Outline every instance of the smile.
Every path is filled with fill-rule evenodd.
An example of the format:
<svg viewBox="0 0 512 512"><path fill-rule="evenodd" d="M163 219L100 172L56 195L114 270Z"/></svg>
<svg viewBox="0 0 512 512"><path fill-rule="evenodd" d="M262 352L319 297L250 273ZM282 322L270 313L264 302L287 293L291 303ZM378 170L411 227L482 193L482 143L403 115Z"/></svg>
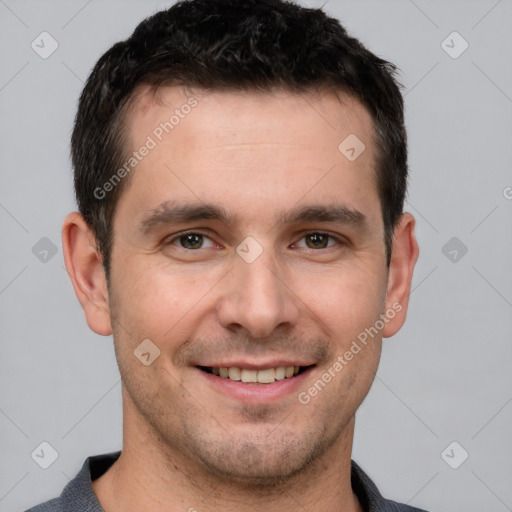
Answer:
<svg viewBox="0 0 512 512"><path fill-rule="evenodd" d="M212 374L221 378L244 383L257 384L271 384L277 381L283 380L291 378L308 369L311 366L283 366L260 369L259 370L253 369L234 367L212 367L198 366L199 370Z"/></svg>

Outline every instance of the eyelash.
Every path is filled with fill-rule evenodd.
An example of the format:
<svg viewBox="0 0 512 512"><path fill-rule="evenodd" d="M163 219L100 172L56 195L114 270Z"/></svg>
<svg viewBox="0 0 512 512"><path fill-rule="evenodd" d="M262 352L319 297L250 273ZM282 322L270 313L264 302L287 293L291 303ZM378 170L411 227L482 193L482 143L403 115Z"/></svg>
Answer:
<svg viewBox="0 0 512 512"><path fill-rule="evenodd" d="M174 245L174 242L179 242L179 239L185 236L190 235L199 235L205 238L209 239L215 244L212 238L208 235L199 231L194 231L192 230L179 233L164 241L164 246ZM338 237L326 232L320 231L310 231L301 235L300 239L298 240L302 240L309 236L314 235L319 235L328 237L328 243L332 240L338 243L336 245L345 245L348 243L346 241ZM179 245L178 248L188 252L192 252L197 251L204 249L202 247L197 249L188 249ZM328 249L334 247L331 245L327 245L329 246L320 249L308 248L306 247L307 250L315 251L319 251L323 249ZM295 241L292 246L296 245Z"/></svg>

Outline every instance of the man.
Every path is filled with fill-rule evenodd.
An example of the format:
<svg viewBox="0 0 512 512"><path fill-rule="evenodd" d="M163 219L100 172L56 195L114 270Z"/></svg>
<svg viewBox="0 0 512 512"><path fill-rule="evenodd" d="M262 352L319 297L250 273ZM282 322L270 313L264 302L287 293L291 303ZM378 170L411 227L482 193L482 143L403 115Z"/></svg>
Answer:
<svg viewBox="0 0 512 512"><path fill-rule="evenodd" d="M325 13L280 0L193 0L180 3L143 21L128 40L114 45L96 64L81 96L72 139L72 154L79 211L67 216L62 230L66 266L90 328L100 335L112 335L123 384L123 452L91 457L58 498L30 510L34 511L104 511L109 512L234 510L383 511L420 510L383 499L373 482L351 458L355 413L370 389L379 362L382 338L394 335L405 321L413 269L418 256L413 217L403 211L407 172L403 103L392 65L374 56Z"/></svg>

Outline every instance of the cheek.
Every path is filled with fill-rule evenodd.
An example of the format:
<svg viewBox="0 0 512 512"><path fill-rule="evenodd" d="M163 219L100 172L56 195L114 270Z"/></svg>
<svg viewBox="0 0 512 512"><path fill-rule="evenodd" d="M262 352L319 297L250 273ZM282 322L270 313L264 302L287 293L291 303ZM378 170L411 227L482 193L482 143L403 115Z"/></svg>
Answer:
<svg viewBox="0 0 512 512"><path fill-rule="evenodd" d="M116 276L114 289L116 299L113 313L125 329L124 336L128 333L131 340L140 340L148 338L158 345L168 344L171 339L185 339L190 336L197 317L204 308L205 298L219 280L218 272L206 272L169 264L165 262L157 263L151 262L148 256L131 259L130 265L126 265L123 275Z"/></svg>
<svg viewBox="0 0 512 512"><path fill-rule="evenodd" d="M337 340L343 340L344 343L356 336L367 327L373 325L383 311L385 305L386 281L384 272L375 265L361 264L351 262L337 267L328 271L305 275L296 281L296 294L318 320L321 320L328 336L335 336Z"/></svg>

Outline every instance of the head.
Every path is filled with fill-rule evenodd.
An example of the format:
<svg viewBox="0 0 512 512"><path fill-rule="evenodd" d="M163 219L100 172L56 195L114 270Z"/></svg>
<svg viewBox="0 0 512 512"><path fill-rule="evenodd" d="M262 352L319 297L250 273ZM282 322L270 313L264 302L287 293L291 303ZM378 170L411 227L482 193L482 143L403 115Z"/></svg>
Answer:
<svg viewBox="0 0 512 512"><path fill-rule="evenodd" d="M79 214L67 218L64 229L66 264L91 328L101 334L113 334L122 379L125 416L138 436L149 436L176 458L177 454L212 473L244 482L270 482L296 474L324 456L332 446L349 446L355 411L369 391L379 361L382 336L391 336L403 325L414 264L418 255L412 216L402 213L408 173L402 97L394 76L394 66L371 53L324 12L279 0L195 0L182 2L143 21L128 40L116 44L102 56L89 77L81 97L71 142ZM243 378L266 377L272 368L299 366L298 375L269 384L243 384L214 375L229 365L234 380L242 367ZM135 355L147 354L145 364Z"/></svg>

